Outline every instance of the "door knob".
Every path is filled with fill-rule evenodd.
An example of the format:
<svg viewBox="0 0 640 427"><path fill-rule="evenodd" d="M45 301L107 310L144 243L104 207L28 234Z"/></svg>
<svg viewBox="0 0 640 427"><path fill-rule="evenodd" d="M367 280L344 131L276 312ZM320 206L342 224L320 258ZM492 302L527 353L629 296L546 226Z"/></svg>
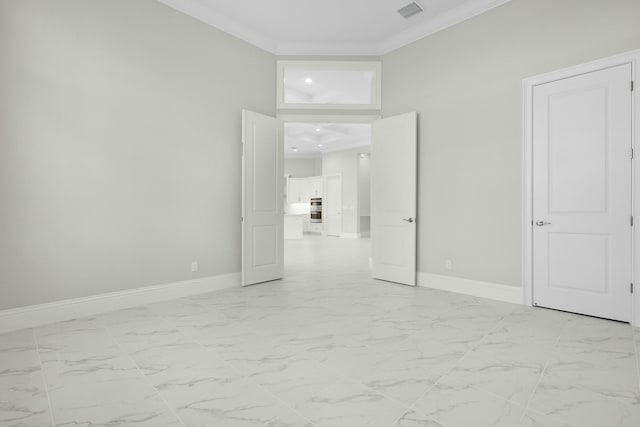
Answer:
<svg viewBox="0 0 640 427"><path fill-rule="evenodd" d="M552 223L548 222L542 221L537 221L535 224L538 226L550 225Z"/></svg>
<svg viewBox="0 0 640 427"><path fill-rule="evenodd" d="M403 221L408 221L406 222L413 223L414 221L414 219L413 218L409 218L407 219L403 219Z"/></svg>

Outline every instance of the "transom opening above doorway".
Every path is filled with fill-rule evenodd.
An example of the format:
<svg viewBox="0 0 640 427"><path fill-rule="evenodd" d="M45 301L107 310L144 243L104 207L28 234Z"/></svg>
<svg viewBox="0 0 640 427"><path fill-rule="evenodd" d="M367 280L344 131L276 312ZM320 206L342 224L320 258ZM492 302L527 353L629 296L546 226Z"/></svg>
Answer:
<svg viewBox="0 0 640 427"><path fill-rule="evenodd" d="M380 73L381 65L379 61L318 61L280 60L277 65L277 109L290 109L379 110L381 106L381 86Z"/></svg>

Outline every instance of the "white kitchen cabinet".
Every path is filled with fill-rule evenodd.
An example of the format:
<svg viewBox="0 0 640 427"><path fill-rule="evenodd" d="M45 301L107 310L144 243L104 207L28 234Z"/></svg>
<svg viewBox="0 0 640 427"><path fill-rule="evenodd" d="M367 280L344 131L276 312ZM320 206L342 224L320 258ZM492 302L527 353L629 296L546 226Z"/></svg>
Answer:
<svg viewBox="0 0 640 427"><path fill-rule="evenodd" d="M322 223L309 223L308 228L308 232L315 233L322 233Z"/></svg>
<svg viewBox="0 0 640 427"><path fill-rule="evenodd" d="M321 175L316 177L308 177L309 190L309 194L311 198L321 198L323 194L323 180Z"/></svg>
<svg viewBox="0 0 640 427"><path fill-rule="evenodd" d="M303 220L303 233L306 233L310 231L309 229L310 221L310 215L308 214L304 214L303 217L302 222Z"/></svg>
<svg viewBox="0 0 640 427"><path fill-rule="evenodd" d="M308 178L293 178L289 177L287 181L287 203L291 204L294 203L309 203L310 199L309 192Z"/></svg>
<svg viewBox="0 0 640 427"><path fill-rule="evenodd" d="M304 215L294 215L284 214L284 239L303 239L303 231Z"/></svg>

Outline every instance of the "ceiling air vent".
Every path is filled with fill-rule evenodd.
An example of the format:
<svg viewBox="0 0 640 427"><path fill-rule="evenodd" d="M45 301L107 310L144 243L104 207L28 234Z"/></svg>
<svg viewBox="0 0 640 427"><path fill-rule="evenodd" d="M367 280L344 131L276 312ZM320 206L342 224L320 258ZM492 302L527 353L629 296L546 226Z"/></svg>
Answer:
<svg viewBox="0 0 640 427"><path fill-rule="evenodd" d="M423 12L423 8L418 4L416 2L412 2L401 8L397 11L400 15L407 19L419 13Z"/></svg>

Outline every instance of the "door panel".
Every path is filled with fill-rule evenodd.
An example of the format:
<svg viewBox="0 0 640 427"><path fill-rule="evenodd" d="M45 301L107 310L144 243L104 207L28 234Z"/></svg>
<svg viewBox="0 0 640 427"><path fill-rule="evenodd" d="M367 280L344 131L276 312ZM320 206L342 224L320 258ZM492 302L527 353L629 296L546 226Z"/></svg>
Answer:
<svg viewBox="0 0 640 427"><path fill-rule="evenodd" d="M549 273L549 286L553 289L563 289L583 291L587 292L606 293L609 286L609 280L607 273L610 267L609 252L610 254L609 237L605 235L573 233L549 233L548 239L549 243L548 255ZM585 258L597 261L590 263L584 263Z"/></svg>
<svg viewBox="0 0 640 427"><path fill-rule="evenodd" d="M417 114L412 112L374 122L372 130L371 174L371 223L372 273L374 278L415 286L416 282L416 209L417 185Z"/></svg>
<svg viewBox="0 0 640 427"><path fill-rule="evenodd" d="M534 88L533 111L533 300L536 305L629 322L631 303L629 288L631 277L631 122L632 118L630 85L631 77L631 66L627 64L540 85Z"/></svg>
<svg viewBox="0 0 640 427"><path fill-rule="evenodd" d="M570 91L551 94L548 99L548 109L549 207L551 213L606 212L607 187L607 115L606 88L598 87L578 91Z"/></svg>
<svg viewBox="0 0 640 427"><path fill-rule="evenodd" d="M264 226L255 226L253 229L253 268L275 265L278 260L278 233L277 226L273 225L266 225Z"/></svg>
<svg viewBox="0 0 640 427"><path fill-rule="evenodd" d="M249 111L243 110L243 141L242 230L242 286L283 278L284 269L283 236L283 144L281 123L274 118Z"/></svg>

